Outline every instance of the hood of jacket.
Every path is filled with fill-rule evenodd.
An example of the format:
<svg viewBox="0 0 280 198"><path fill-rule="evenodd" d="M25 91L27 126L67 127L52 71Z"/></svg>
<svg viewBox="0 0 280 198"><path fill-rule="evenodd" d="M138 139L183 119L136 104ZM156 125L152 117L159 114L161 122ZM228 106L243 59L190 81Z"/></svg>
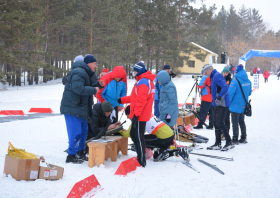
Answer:
<svg viewBox="0 0 280 198"><path fill-rule="evenodd" d="M245 70L243 69L237 72L239 73L236 73L235 78L237 78L244 81L248 80L248 76Z"/></svg>
<svg viewBox="0 0 280 198"><path fill-rule="evenodd" d="M171 81L170 76L166 71L163 70L161 71L157 74L157 79L162 83L160 84L164 85Z"/></svg>
<svg viewBox="0 0 280 198"><path fill-rule="evenodd" d="M127 87L127 79L126 72L123 66L115 66L112 71L112 72L107 73L107 74L102 76L100 80L104 80L105 86L105 87L115 78L121 78L121 82L122 80L126 85L126 89Z"/></svg>
<svg viewBox="0 0 280 198"><path fill-rule="evenodd" d="M148 71L138 76L136 76L137 83L140 79L145 78L146 78L153 81L156 77L156 75L151 73L152 72Z"/></svg>
<svg viewBox="0 0 280 198"><path fill-rule="evenodd" d="M72 70L77 68L81 68L85 70L90 77L91 77L95 74L90 68L84 61L77 61L73 63L71 67Z"/></svg>

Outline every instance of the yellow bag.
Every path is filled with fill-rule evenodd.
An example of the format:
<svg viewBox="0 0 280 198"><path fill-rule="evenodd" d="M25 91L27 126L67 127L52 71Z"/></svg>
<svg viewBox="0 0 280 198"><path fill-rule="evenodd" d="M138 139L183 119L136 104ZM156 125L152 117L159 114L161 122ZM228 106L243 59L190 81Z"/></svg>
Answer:
<svg viewBox="0 0 280 198"><path fill-rule="evenodd" d="M35 154L29 153L22 149L19 149L15 148L9 141L8 150L8 155L15 158L20 159L38 159Z"/></svg>

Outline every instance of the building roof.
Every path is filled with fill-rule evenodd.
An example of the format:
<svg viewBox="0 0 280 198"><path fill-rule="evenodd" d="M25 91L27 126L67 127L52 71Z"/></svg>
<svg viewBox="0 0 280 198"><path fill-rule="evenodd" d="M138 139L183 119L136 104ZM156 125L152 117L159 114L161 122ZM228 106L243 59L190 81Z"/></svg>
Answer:
<svg viewBox="0 0 280 198"><path fill-rule="evenodd" d="M218 54L215 53L197 44L193 42L190 42L197 47L201 48L202 49L211 54L213 54L217 56L218 58Z"/></svg>

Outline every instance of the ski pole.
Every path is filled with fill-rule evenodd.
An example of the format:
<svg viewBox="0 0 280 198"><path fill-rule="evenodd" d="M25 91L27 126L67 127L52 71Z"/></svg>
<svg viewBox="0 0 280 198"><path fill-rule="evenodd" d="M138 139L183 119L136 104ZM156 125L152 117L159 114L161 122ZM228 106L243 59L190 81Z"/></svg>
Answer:
<svg viewBox="0 0 280 198"><path fill-rule="evenodd" d="M217 156L202 154L194 153L190 152L189 154L192 154L201 156L213 158L218 159L229 161L234 161L233 158L229 158Z"/></svg>

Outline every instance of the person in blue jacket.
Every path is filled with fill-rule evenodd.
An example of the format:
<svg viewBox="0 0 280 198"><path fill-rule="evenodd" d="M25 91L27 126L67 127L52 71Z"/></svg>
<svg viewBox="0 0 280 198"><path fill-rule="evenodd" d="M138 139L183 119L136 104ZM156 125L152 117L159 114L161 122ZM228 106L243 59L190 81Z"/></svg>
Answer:
<svg viewBox="0 0 280 198"><path fill-rule="evenodd" d="M207 147L207 149L212 150L217 150L226 151L230 149L234 148L234 145L232 143L231 138L227 129L226 130L225 122L225 118L229 109L230 103L228 92L228 86L225 79L221 73L220 73L215 69L213 69L212 65L206 64L205 63L202 70L205 75L210 76L211 80L211 84L212 104L214 108L214 120L215 132L216 140L215 144L209 147ZM221 134L225 136L226 140L226 144L222 149L221 144Z"/></svg>
<svg viewBox="0 0 280 198"><path fill-rule="evenodd" d="M159 109L160 95L160 91L162 87L162 85L160 85L157 78L155 80L155 92L154 107L154 115L157 117L161 116L160 115ZM169 74L170 74L171 68L170 66L166 64L165 66L164 64L163 71L165 71Z"/></svg>
<svg viewBox="0 0 280 198"><path fill-rule="evenodd" d="M160 91L160 101L159 106L160 116L159 118L165 123L172 128L175 124L176 126L179 111L178 108L177 91L175 86L173 82L171 81L170 76L166 71L161 71L157 74L157 78L162 87Z"/></svg>
<svg viewBox="0 0 280 198"><path fill-rule="evenodd" d="M247 143L246 124L245 126L244 114L247 100L248 103L248 97L251 95L252 85L251 81L248 78L248 76L246 72L243 68L243 67L242 63L236 68L236 72L235 79L232 80L229 89L230 105L229 109L231 112L232 117L231 118L232 122L233 134L233 143L237 145L240 143ZM239 127L240 125L241 133L241 138L238 142L239 131ZM245 100L238 82L239 81L240 83L245 96L246 100Z"/></svg>
<svg viewBox="0 0 280 198"><path fill-rule="evenodd" d="M117 113L121 111L123 107L123 104L118 103L118 99L122 97L126 96L127 91L126 87L126 83L122 81L120 81L120 78L115 78L106 86L101 95L106 100L110 102L114 109L119 108L117 109L119 110L114 112ZM113 117L116 119L113 119L112 123L116 123L118 121L118 117L117 115L113 115Z"/></svg>

